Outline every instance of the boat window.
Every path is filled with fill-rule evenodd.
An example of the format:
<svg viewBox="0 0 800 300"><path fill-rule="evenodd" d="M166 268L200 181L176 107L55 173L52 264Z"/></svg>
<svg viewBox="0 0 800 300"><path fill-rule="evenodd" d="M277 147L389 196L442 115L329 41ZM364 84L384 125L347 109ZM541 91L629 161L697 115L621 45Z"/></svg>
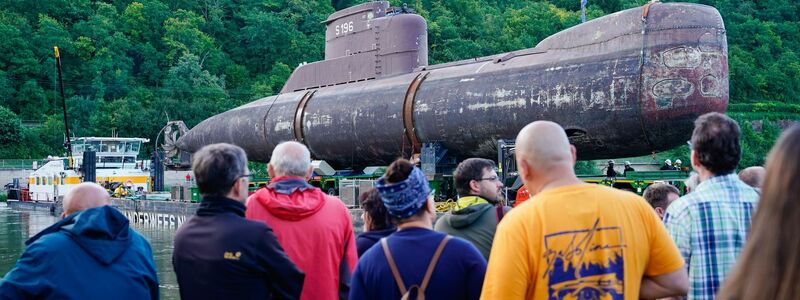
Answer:
<svg viewBox="0 0 800 300"><path fill-rule="evenodd" d="M106 157L101 157L100 162L105 163L121 163L122 161L122 157L114 156L104 156Z"/></svg>
<svg viewBox="0 0 800 300"><path fill-rule="evenodd" d="M134 142L130 142L131 146L131 151L134 152L138 153L140 149L141 143L142 142L136 141Z"/></svg>
<svg viewBox="0 0 800 300"><path fill-rule="evenodd" d="M136 162L135 157L130 156L126 156L125 158L124 156L124 163L134 163Z"/></svg>
<svg viewBox="0 0 800 300"><path fill-rule="evenodd" d="M108 141L103 143L108 145L108 148L107 152L113 152L111 153L121 152L122 149L120 147L119 142L115 141Z"/></svg>
<svg viewBox="0 0 800 300"><path fill-rule="evenodd" d="M125 148L124 152L132 152L132 149L134 142L124 142Z"/></svg>
<svg viewBox="0 0 800 300"><path fill-rule="evenodd" d="M85 150L88 151L93 151L98 152L101 150L99 141L91 141L86 144L86 146Z"/></svg>

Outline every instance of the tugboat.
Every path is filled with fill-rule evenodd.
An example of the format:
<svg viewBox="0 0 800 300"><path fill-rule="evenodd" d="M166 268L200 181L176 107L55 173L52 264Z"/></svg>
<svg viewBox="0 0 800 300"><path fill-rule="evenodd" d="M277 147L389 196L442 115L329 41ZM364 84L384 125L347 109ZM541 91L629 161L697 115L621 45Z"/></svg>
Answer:
<svg viewBox="0 0 800 300"><path fill-rule="evenodd" d="M66 152L65 157L48 157L45 163L29 175L27 179L29 187L27 191L18 193L22 201L30 200L56 203L77 184L86 181L98 182L114 192L116 197L124 197L132 191L141 193L147 191L151 191L151 178L148 171L150 167L148 161L138 161L137 157L143 143L149 142L149 139L139 138L97 137L84 137L72 138L68 121L62 74L61 59L58 47L54 47L56 65L59 79L65 129L65 141L64 145Z"/></svg>
<svg viewBox="0 0 800 300"><path fill-rule="evenodd" d="M142 144L149 142L149 139L141 138L95 137L78 137L70 140L71 152L75 157L71 163L79 168L69 168L71 157L51 157L39 168L28 176L29 199L36 201L57 201L76 185L85 181L85 173L89 167L83 163L83 153L89 151L96 152L95 175L95 181L113 191L122 185L126 193L151 191L151 182L149 160L136 160Z"/></svg>

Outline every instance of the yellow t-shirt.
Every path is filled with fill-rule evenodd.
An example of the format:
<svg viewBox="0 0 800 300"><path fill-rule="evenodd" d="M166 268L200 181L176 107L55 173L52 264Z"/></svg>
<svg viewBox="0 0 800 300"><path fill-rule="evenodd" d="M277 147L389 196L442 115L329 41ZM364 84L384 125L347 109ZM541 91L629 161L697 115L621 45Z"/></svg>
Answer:
<svg viewBox="0 0 800 300"><path fill-rule="evenodd" d="M600 185L584 184L561 187L542 192L509 212L499 225L494 239L482 292L481 299L639 299L639 290L643 276L657 276L673 272L684 266L684 262L677 248L654 211L643 198L631 193Z"/></svg>

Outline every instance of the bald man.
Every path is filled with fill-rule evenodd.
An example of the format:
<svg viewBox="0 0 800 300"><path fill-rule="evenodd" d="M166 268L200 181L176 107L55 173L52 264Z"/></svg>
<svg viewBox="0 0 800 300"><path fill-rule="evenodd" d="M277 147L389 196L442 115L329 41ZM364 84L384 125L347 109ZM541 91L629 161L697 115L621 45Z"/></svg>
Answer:
<svg viewBox="0 0 800 300"><path fill-rule="evenodd" d="M129 227L127 218L109 204L109 196L103 188L94 183L81 183L66 194L64 200L64 219L43 230L26 242L27 247L15 266L0 282L0 299L158 299L159 294L157 275L150 245L141 235Z"/></svg>
<svg viewBox="0 0 800 300"><path fill-rule="evenodd" d="M738 173L739 179L748 185L760 191L766 172L764 167L758 166L755 166L746 168Z"/></svg>
<svg viewBox="0 0 800 300"><path fill-rule="evenodd" d="M573 170L576 159L576 148L571 145L562 127L553 122L537 121L528 125L518 134L516 142L516 159L519 173L533 197L511 211L498 226L491 252L481 299L547 299L554 298L601 299L650 299L684 294L688 289L688 275L679 252L656 214L643 199L635 194L600 185L587 184L579 180Z"/></svg>
<svg viewBox="0 0 800 300"><path fill-rule="evenodd" d="M76 212L82 211L90 208L99 207L110 204L110 197L107 191L103 187L91 182L81 183L68 192L65 196L62 204L63 208L62 219Z"/></svg>

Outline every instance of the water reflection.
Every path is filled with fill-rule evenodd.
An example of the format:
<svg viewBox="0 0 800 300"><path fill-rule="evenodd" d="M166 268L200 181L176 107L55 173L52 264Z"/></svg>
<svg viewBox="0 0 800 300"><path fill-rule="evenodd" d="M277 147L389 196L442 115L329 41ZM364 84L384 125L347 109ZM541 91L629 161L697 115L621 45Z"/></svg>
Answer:
<svg viewBox="0 0 800 300"><path fill-rule="evenodd" d="M16 211L7 207L5 203L0 203L0 276L4 276L14 265L19 256L24 250L24 242L35 234L56 222L59 218L51 215L47 212L41 211ZM130 213L125 214L132 220L131 225L139 232L146 237L151 244L159 278L161 299L179 299L178 287L176 277L172 269L171 258L173 250L172 242L177 228L180 224L176 222L167 226L157 222L134 222ZM167 218L182 221L186 218Z"/></svg>

